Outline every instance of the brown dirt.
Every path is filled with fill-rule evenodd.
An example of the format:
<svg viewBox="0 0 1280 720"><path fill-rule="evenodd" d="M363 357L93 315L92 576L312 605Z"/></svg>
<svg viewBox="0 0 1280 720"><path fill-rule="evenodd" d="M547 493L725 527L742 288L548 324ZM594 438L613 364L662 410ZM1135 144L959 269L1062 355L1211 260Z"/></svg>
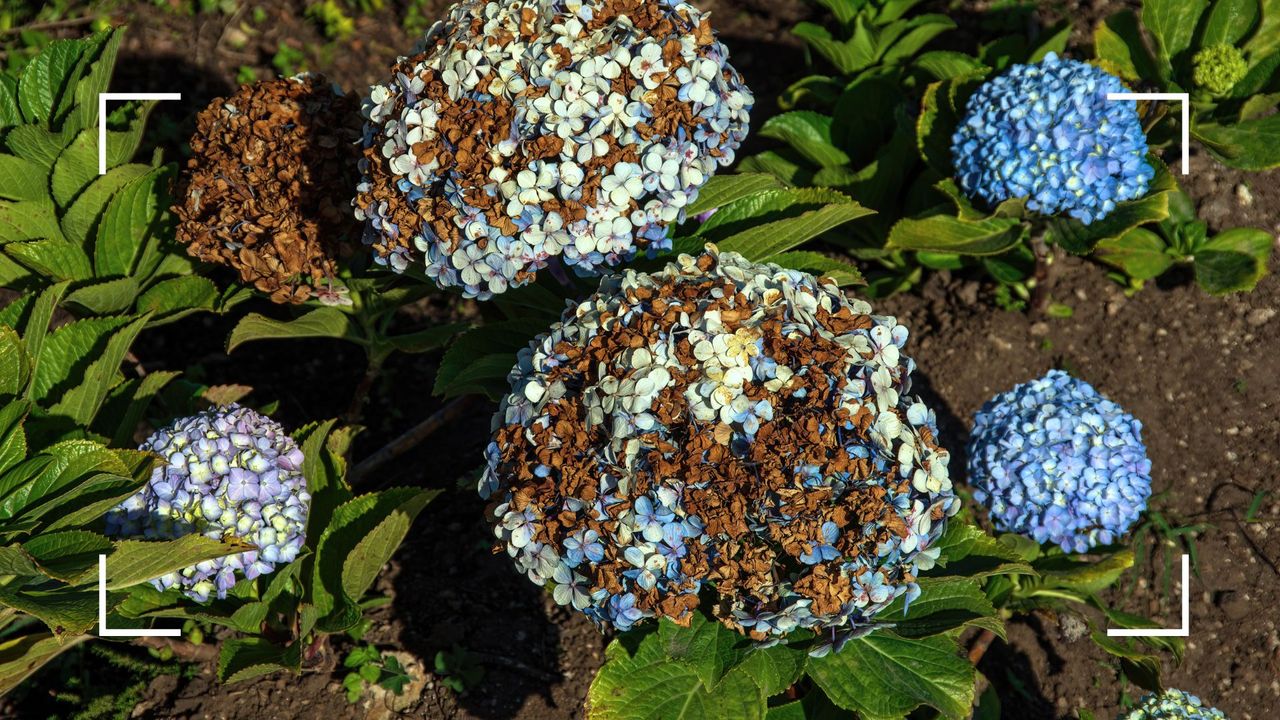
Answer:
<svg viewBox="0 0 1280 720"><path fill-rule="evenodd" d="M1252 295L1212 298L1178 275L1129 298L1087 261L1064 259L1053 295L1076 310L1072 318L1038 320L993 308L987 288L968 278L935 274L915 293L878 302L877 311L896 314L914 333L908 347L920 367L917 389L931 395L960 481L969 417L988 396L1061 365L1090 382L1142 419L1157 491L1169 491L1157 507L1175 521L1215 526L1199 536L1200 576L1192 580L1192 628L1185 662L1165 679L1216 704L1235 720L1261 720L1280 702L1280 639L1274 608L1280 605L1280 554L1271 547L1280 517L1280 424L1275 407L1280 388L1280 277L1268 277ZM398 461L372 485L416 484L449 490L428 507L378 587L394 601L376 614L367 641L412 653L431 669L436 652L459 646L472 652L486 672L480 685L459 696L432 675L406 717L547 720L577 717L606 640L580 615L564 611L489 550L491 537L473 488L492 408L483 405ZM413 42L399 22L401 2L358 20L353 41L328 44L302 15L302 0L261 4L270 13L239 49L239 25L250 13L187 17L135 2L116 90L184 90L184 102L161 104L160 144L175 144L189 135L195 114L208 99L230 91L240 65L271 77L270 60L280 42L305 50L311 66L350 90L361 90ZM232 319L204 317L149 335L144 359L149 369L200 367L196 377L206 383L239 382L259 387L250 402L281 401L277 417L290 426L343 413L362 372L362 356L353 346L319 341L259 344L226 357L221 349ZM1035 617L1011 623L1008 644L995 642L979 667L1001 692L1005 718L1072 718L1081 706L1113 718L1124 697L1140 694L1117 677L1114 664L1086 640L1068 641L1054 618ZM383 716L367 704L349 706L338 684L342 675L316 672L222 687L207 668L194 681L156 680L140 708L142 716L169 718L331 718ZM772 98L802 72L803 54L785 31L814 11L800 0L706 0L714 21L758 98L755 126L774 110ZM1245 224L1280 230L1280 172L1246 177L1196 155L1186 186L1214 228ZM441 405L428 391L438 357L395 357L374 389L355 457L363 457ZM1159 562L1109 596L1118 607L1177 624L1177 595L1164 592ZM435 298L405 316L408 326L476 313L473 304ZM1047 8L1086 26L1119 3L1070 1ZM1270 491L1257 524L1239 522L1255 492ZM1253 204L1242 206L1237 185L1250 188ZM251 309L280 314L265 302Z"/></svg>

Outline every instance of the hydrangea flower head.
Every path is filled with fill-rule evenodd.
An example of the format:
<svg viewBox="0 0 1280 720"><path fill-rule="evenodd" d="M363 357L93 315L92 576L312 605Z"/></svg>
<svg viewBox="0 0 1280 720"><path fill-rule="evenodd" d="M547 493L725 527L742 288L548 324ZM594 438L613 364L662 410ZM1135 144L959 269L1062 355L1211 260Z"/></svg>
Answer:
<svg viewBox="0 0 1280 720"><path fill-rule="evenodd" d="M1155 172L1146 160L1148 146L1134 102L1107 101L1107 93L1126 91L1120 80L1095 66L1049 53L1041 63L1015 66L983 84L967 101L965 116L952 138L952 159L962 191L993 205L1012 198L1026 198L1027 208L1048 215L1064 213L1087 224L1105 217L1121 202L1144 196Z"/></svg>
<svg viewBox="0 0 1280 720"><path fill-rule="evenodd" d="M645 253L669 249L668 226L684 219L685 209L718 166L730 164L746 133L753 99L701 11L681 0L462 0L426 36L422 52L398 60L389 82L373 87L363 109L366 118L363 175L353 205L379 261L399 272L415 261L442 287L459 287L466 296L484 299L531 281L539 269L568 267L587 275Z"/></svg>
<svg viewBox="0 0 1280 720"><path fill-rule="evenodd" d="M277 564L294 561L302 547L310 500L302 473L303 453L279 424L253 410L233 404L180 419L153 434L140 447L166 459L141 490L106 515L107 533L115 536L172 539L195 533L219 540L236 538L257 546L256 550L206 561L151 581L161 591L174 587L201 603L213 594L222 599L235 583L237 571L249 580L273 571Z"/></svg>
<svg viewBox="0 0 1280 720"><path fill-rule="evenodd" d="M1161 693L1153 693L1144 697L1136 708L1119 716L1116 720L1227 720L1226 714L1215 708L1206 707L1198 697L1180 690L1170 688Z"/></svg>
<svg viewBox="0 0 1280 720"><path fill-rule="evenodd" d="M697 258L685 255L656 274L627 272L603 280L598 293L573 308L521 353L496 418L479 492L494 501L495 535L521 571L537 584L551 584L556 602L579 609L599 624L625 630L645 618L664 616L686 624L705 590L718 597L711 610L722 623L760 643L774 642L799 628L813 629L822 640L813 651L820 654L876 627L875 615L898 597L908 603L920 592L915 573L933 566L945 521L960 508L948 476L948 453L937 444L934 412L908 394L914 362L902 352L908 329L806 273L758 263L711 247Z"/></svg>
<svg viewBox="0 0 1280 720"><path fill-rule="evenodd" d="M1214 95L1222 95L1227 93L1247 74L1248 66L1242 51L1234 46L1226 44L1219 44L1206 47L1197 52L1193 59L1193 81L1197 87L1202 88Z"/></svg>
<svg viewBox="0 0 1280 720"><path fill-rule="evenodd" d="M969 480L976 500L987 507L997 530L1024 534L1041 543L1054 542L1067 552L1084 552L1095 546L1113 543L1132 526L1146 506L1151 491L1150 462L1141 439L1141 422L1100 394L1087 383L1056 369L1041 378L1018 386L989 400L977 413L969 447Z"/></svg>

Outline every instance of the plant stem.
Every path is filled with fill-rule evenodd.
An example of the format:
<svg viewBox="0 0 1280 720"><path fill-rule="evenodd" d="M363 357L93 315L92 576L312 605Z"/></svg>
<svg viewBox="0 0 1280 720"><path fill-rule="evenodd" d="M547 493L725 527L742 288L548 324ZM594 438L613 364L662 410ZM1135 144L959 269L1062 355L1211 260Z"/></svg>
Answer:
<svg viewBox="0 0 1280 720"><path fill-rule="evenodd" d="M452 401L423 421L393 440L358 464L350 473L349 482L354 485L387 463L411 449L444 426L461 416L478 399L473 396L465 396Z"/></svg>
<svg viewBox="0 0 1280 720"><path fill-rule="evenodd" d="M344 417L344 421L349 424L359 423L362 417L364 408L373 385L380 373L384 363L389 353L383 350L369 349L368 361L365 373L355 390L349 407Z"/></svg>
<svg viewBox="0 0 1280 720"><path fill-rule="evenodd" d="M1048 246L1044 239L1044 231L1034 232L1031 243L1035 258L1034 285L1032 289L1029 307L1029 311L1034 315L1043 315L1048 305L1052 288L1055 265L1052 249Z"/></svg>
<svg viewBox="0 0 1280 720"><path fill-rule="evenodd" d="M968 659L972 665L977 666L995 638L994 632L988 629L984 629L971 646L968 655Z"/></svg>
<svg viewBox="0 0 1280 720"><path fill-rule="evenodd" d="M219 654L217 646L213 644L203 644L197 645L189 642L163 637L142 637L134 640L133 644L144 647L159 649L170 649L175 657L186 662L211 662L216 660Z"/></svg>

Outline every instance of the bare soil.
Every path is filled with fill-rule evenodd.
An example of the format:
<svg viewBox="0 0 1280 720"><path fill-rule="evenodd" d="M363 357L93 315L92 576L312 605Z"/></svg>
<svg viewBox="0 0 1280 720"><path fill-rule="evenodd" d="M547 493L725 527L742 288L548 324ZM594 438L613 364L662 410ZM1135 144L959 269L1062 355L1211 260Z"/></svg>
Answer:
<svg viewBox="0 0 1280 720"><path fill-rule="evenodd" d="M1061 259L1052 299L1075 309L1070 319L1042 319L1001 311L988 300L989 287L967 277L936 273L914 293L879 301L877 311L897 315L914 333L907 349L918 362L917 387L938 411L956 480L964 481L964 451L971 415L989 396L1058 366L1085 379L1144 421L1160 511L1176 523L1212 525L1198 536L1199 574L1191 580L1191 632L1183 665L1167 669L1167 683L1197 693L1237 720L1272 718L1280 698L1280 552L1275 549L1280 530L1280 277L1269 276L1253 294L1213 299L1179 273L1128 298L1096 265L1074 258ZM479 403L473 413L398 460L369 486L418 485L447 489L424 513L378 586L393 602L376 613L367 641L410 653L431 671L437 651L466 648L484 669L484 679L468 693L458 694L429 672L419 697L402 714L407 717L545 720L577 717L607 640L578 614L566 612L489 550L491 536L473 487L493 407ZM229 92L242 65L271 77L271 58L282 43L304 51L309 67L360 93L413 39L400 23L400 3L358 18L353 40L329 44L302 14L304 1L262 3L269 19L242 30L253 5L233 15L180 15L140 2L123 6L131 22L115 90L184 91L184 101L163 109L156 143L174 147L189 135L195 114L209 99ZM233 319L206 317L153 333L142 347L147 369L200 367L197 378L206 383L242 383L257 388L250 402L280 401L277 417L290 426L343 413L363 370L363 357L353 346L317 341L250 346L229 357L221 351ZM1081 707L1114 718L1125 698L1140 695L1093 644L1061 629L1061 618L1043 616L1012 622L1007 643L995 642L979 667L1000 692L1006 719L1072 719ZM384 697L348 705L333 667L344 647L340 641L329 664L296 677L278 676L226 687L214 682L212 666L190 681L164 676L150 685L136 716L167 718L302 718L391 717ZM815 12L800 0L702 0L759 100L756 124L773 111L773 97L803 71L804 53L788 36L789 27ZM1245 224L1280 232L1280 173L1241 175L1197 153L1185 185L1213 229ZM373 390L355 457L365 456L442 405L429 391L438 357L395 357ZM1177 586L1167 592L1161 554L1154 552L1141 572L1132 573L1108 597L1117 607L1178 625ZM1118 4L1071 1L1037 7L1034 22L1069 16L1077 23L1075 38ZM412 309L401 321L414 327L478 313L471 303L437 298ZM968 2L949 9L962 19L962 32L982 33ZM1254 523L1243 522L1251 501L1259 491L1270 492Z"/></svg>

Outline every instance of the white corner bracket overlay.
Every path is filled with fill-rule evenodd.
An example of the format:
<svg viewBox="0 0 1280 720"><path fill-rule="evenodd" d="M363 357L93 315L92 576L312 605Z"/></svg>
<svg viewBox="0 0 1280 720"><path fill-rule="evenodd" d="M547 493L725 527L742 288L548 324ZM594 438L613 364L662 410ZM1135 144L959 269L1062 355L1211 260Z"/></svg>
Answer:
<svg viewBox="0 0 1280 720"><path fill-rule="evenodd" d="M1189 597L1189 557L1186 553L1181 558L1181 627L1176 629L1141 629L1135 628L1107 629L1107 636L1112 637L1188 637L1190 630Z"/></svg>
<svg viewBox="0 0 1280 720"><path fill-rule="evenodd" d="M106 106L108 101L151 100L156 101L181 99L181 93L117 93L105 92L98 95L98 154L99 164L98 174L103 176L107 171L106 150L107 130L106 125L107 119Z"/></svg>
<svg viewBox="0 0 1280 720"><path fill-rule="evenodd" d="M99 629L98 636L103 637L181 637L181 629L177 628L143 630L139 629L111 629L107 627L107 555L99 554L98 600L99 604Z"/></svg>
<svg viewBox="0 0 1280 720"><path fill-rule="evenodd" d="M1190 108L1189 93L1137 93L1120 92L1107 94L1107 100L1169 100L1180 101L1181 161L1181 175L1189 175L1189 118Z"/></svg>

